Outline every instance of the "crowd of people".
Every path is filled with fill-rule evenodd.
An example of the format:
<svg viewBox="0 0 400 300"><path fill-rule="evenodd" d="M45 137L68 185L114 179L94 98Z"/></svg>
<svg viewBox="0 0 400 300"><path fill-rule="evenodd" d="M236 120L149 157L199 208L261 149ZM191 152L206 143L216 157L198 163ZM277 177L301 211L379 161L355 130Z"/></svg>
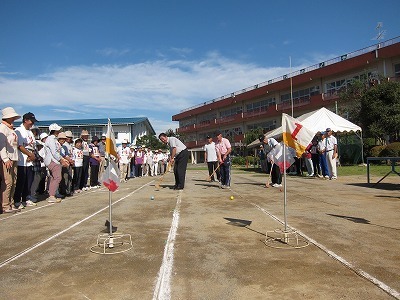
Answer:
<svg viewBox="0 0 400 300"><path fill-rule="evenodd" d="M338 153L337 140L332 131L331 128L326 128L326 130L318 133L313 139L306 149L301 158L294 157L295 161L292 166L288 170L288 174L295 175L302 175L303 163L304 163L308 177L317 177L332 180L337 180L337 167ZM277 164L270 160L268 153L279 143L273 138L267 138L261 135L259 139L261 143L258 154L260 159L261 171L271 174L271 185L274 187L282 187L282 171Z"/></svg>
<svg viewBox="0 0 400 300"><path fill-rule="evenodd" d="M90 141L88 130L82 130L80 137L74 137L71 131L62 131L62 127L55 123L51 124L48 129L48 133L40 131L34 124L38 121L33 113L29 112L23 115L21 125L15 128L14 122L22 117L11 107L2 108L2 121L0 125L0 189L1 213L17 213L26 206L36 206L39 199L45 199L50 203L60 203L65 197L102 186L100 182L106 166L105 148L106 136L93 136ZM130 178L145 176L155 176L160 175L167 171L169 153L158 150L153 151L149 148L128 146L128 141L124 140L117 149L118 155L116 159L119 164L120 172L120 181L125 182Z"/></svg>

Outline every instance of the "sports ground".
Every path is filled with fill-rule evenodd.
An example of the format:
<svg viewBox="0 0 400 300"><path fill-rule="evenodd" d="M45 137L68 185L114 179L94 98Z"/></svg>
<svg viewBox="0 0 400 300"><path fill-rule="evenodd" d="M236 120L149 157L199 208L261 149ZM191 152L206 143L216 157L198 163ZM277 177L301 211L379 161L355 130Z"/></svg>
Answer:
<svg viewBox="0 0 400 300"><path fill-rule="evenodd" d="M1 232L0 271L0 299L7 299L400 299L400 185L398 176L390 176L376 186L366 184L366 176L344 176L332 181L301 177L287 177L287 231L290 231L289 245L281 239L284 228L283 192L275 188L264 188L267 175L241 170L232 170L232 190L220 189L217 184L206 182L206 171L199 169L189 169L185 189L178 191L168 188L174 184L173 174L167 173L161 183L159 177L146 177L131 179L112 194L112 207L113 225L117 227L116 234L130 234L133 248L122 253L102 255L90 251L103 249L96 245L98 235L106 232L105 222L109 217L109 192L104 188L88 191L66 199L61 203L50 204L44 201L17 214L0 215ZM129 243L109 249L115 251L129 249Z"/></svg>

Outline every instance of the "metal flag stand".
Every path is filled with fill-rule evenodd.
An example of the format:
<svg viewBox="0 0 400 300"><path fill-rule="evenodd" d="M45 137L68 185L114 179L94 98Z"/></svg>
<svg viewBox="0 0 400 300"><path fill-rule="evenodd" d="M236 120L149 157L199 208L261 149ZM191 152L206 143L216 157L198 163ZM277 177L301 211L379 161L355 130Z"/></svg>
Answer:
<svg viewBox="0 0 400 300"><path fill-rule="evenodd" d="M130 234L113 233L112 219L112 193L109 189L109 232L106 234L99 234L97 238L97 243L89 249L91 252L99 254L116 254L125 252L131 250L133 247L131 236ZM110 158L108 154L106 158L107 164L107 168L108 178L110 178L110 171L111 167L109 162Z"/></svg>
<svg viewBox="0 0 400 300"><path fill-rule="evenodd" d="M283 143L283 152L284 184L284 229L276 229L273 231L266 231L266 238L264 242L266 246L274 248L283 249L298 249L303 248L309 245L308 241L300 235L293 228L289 228L287 221L287 196L286 173L286 145L287 144Z"/></svg>

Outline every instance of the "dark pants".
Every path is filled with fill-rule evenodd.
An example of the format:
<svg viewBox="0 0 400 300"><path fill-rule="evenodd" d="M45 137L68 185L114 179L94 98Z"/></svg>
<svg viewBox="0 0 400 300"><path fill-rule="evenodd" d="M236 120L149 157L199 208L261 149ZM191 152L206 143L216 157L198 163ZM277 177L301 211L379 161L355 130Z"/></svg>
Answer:
<svg viewBox="0 0 400 300"><path fill-rule="evenodd" d="M136 175L137 177L141 177L142 175L142 164L135 164Z"/></svg>
<svg viewBox="0 0 400 300"><path fill-rule="evenodd" d="M175 158L174 165L175 186L177 188L183 189L185 184L185 179L187 166L189 155L189 153L187 149L183 149Z"/></svg>
<svg viewBox="0 0 400 300"><path fill-rule="evenodd" d="M214 171L218 168L218 162L216 161L212 162L207 162L208 170L209 174L211 177L210 179L213 181L215 181L215 179L214 175L212 175ZM218 181L220 181L220 173L219 168L215 173Z"/></svg>
<svg viewBox="0 0 400 300"><path fill-rule="evenodd" d="M33 166L28 167L24 166L18 166L17 171L17 177L15 190L13 198L15 203L24 202L26 201L26 197L31 194L30 193L30 188L32 184L34 175L33 170Z"/></svg>
<svg viewBox="0 0 400 300"><path fill-rule="evenodd" d="M321 175L321 168L320 163L319 154L312 154L312 159L314 171L314 175Z"/></svg>
<svg viewBox="0 0 400 300"><path fill-rule="evenodd" d="M82 180L82 167L74 167L73 170L73 190L75 191L80 189L80 185Z"/></svg>
<svg viewBox="0 0 400 300"><path fill-rule="evenodd" d="M84 155L83 158L82 175L80 185L80 189L87 186L87 183L89 175L89 163L90 157L86 155Z"/></svg>
<svg viewBox="0 0 400 300"><path fill-rule="evenodd" d="M96 186L98 186L99 182L98 181L99 165L93 165L93 163L90 167L90 185L91 187Z"/></svg>
<svg viewBox="0 0 400 300"><path fill-rule="evenodd" d="M231 159L229 155L228 155L223 162L223 163L220 167L220 173L221 185L228 186L230 186L231 178Z"/></svg>
<svg viewBox="0 0 400 300"><path fill-rule="evenodd" d="M274 184L281 184L282 182L282 178L279 166L275 164L274 163L272 167L271 178L271 183Z"/></svg>
<svg viewBox="0 0 400 300"><path fill-rule="evenodd" d="M34 176L30 191L30 195L34 197L36 193L43 193L45 188L44 187L44 183L42 187L40 187L40 185L42 181L46 176L47 174L46 169L45 167L41 167L39 171L34 172Z"/></svg>
<svg viewBox="0 0 400 300"><path fill-rule="evenodd" d="M70 195L72 192L72 167L70 166L66 167L62 167L62 178L60 183L59 190L62 195Z"/></svg>

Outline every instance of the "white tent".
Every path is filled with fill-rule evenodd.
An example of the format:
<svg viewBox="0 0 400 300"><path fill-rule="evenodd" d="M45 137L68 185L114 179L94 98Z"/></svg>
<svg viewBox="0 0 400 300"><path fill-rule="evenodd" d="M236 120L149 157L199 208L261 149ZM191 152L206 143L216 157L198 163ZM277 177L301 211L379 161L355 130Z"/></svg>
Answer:
<svg viewBox="0 0 400 300"><path fill-rule="evenodd" d="M362 131L361 127L349 121L327 109L323 107L317 110L307 113L296 118L306 127L312 130L319 131L324 131L328 128L330 128L335 132L352 132ZM282 127L279 127L265 134L267 138L280 136L282 133ZM249 144L248 147L251 148L261 144L258 139Z"/></svg>

